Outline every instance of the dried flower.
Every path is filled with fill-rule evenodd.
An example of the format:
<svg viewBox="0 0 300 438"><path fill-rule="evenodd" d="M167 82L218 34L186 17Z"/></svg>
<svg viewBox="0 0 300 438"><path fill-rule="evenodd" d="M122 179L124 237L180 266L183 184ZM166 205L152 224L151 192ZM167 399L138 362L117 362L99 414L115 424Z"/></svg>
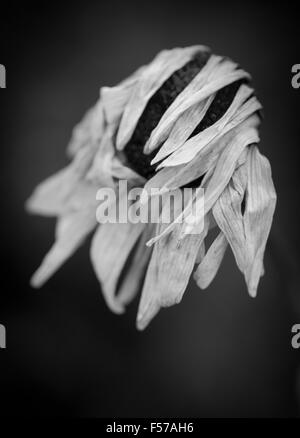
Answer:
<svg viewBox="0 0 300 438"><path fill-rule="evenodd" d="M200 288L206 288L215 277L229 242L239 269L243 272L250 296L255 297L259 280L263 273L263 257L276 203L276 195L272 180L269 162L257 149L261 106L249 84L250 76L230 59L214 55L204 45L161 51L151 63L138 69L134 74L117 86L101 88L99 100L75 128L68 150L72 163L39 185L27 203L30 212L57 217L55 243L32 278L32 286L39 287L72 255L89 233L96 229L91 246L91 259L109 309L121 314L126 306L135 296L143 285L137 320L138 329L143 329L161 308L180 302L195 266L194 278ZM131 187L142 187L150 193L151 188L158 188L161 194L191 186L204 188L204 213L193 222L175 220L169 224L119 223L98 224L96 218L96 194L99 187L117 188L121 179L126 179ZM218 227L219 233L209 248L205 249L205 240L212 227ZM197 227L201 221L205 224L201 229ZM197 192L191 203L197 202ZM173 211L175 216L183 213Z"/></svg>

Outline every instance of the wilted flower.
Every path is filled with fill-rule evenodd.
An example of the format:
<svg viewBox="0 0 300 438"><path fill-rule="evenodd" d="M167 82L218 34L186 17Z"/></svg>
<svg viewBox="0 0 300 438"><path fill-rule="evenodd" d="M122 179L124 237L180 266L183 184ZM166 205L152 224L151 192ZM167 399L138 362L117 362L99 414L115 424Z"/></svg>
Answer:
<svg viewBox="0 0 300 438"><path fill-rule="evenodd" d="M259 280L263 273L263 257L276 203L276 195L272 180L269 162L257 149L261 106L249 84L250 76L230 59L211 54L208 48L200 46L161 51L151 63L138 69L134 74L117 86L101 88L99 100L75 128L68 151L73 160L68 166L38 186L26 205L31 212L57 217L55 242L32 279L32 285L39 288L80 245L87 235L96 229L91 246L91 260L108 306L114 312L121 313L142 287L137 322L138 329L143 329L161 308L180 302L195 266L194 278L200 288L206 288L216 275L228 244L232 250L238 267L244 275L250 296L255 297ZM118 182L125 178L132 187L159 188L161 194L191 186L204 188L204 213L193 222L175 220L169 224L119 223L98 224L95 213L97 206L96 194L100 186L118 188ZM213 227L218 227L218 235L207 250L204 240ZM205 226L195 233L201 220ZM196 192L190 203L197 202Z"/></svg>

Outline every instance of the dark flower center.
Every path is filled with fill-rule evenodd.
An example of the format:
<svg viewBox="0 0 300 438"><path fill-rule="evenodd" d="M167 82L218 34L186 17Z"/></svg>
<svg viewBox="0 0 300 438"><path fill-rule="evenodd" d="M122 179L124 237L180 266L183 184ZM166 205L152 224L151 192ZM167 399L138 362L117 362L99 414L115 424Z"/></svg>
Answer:
<svg viewBox="0 0 300 438"><path fill-rule="evenodd" d="M157 149L148 155L143 153L144 146L165 112L175 99L193 79L200 71L206 63L210 56L209 52L199 52L194 58L170 76L150 99L147 104L138 122L131 138L125 147L124 152L129 166L138 173L149 180L155 173L155 166L150 164L157 152ZM201 122L197 126L190 137L195 135L212 125L222 117L230 106L239 87L243 81L237 81L219 90Z"/></svg>

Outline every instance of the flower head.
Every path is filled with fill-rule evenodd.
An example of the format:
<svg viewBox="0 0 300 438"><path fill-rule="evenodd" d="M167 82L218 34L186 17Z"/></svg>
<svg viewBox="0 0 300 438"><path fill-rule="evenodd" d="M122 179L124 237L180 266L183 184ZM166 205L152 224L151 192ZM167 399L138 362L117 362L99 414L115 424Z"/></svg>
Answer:
<svg viewBox="0 0 300 438"><path fill-rule="evenodd" d="M272 180L269 161L258 151L260 115L261 106L250 85L250 76L230 59L212 54L204 45L162 51L147 65L142 67L127 79L114 87L101 87L99 100L74 129L68 152L72 160L69 165L39 185L26 204L31 212L57 217L55 242L32 278L32 286L39 287L72 255L90 232L94 231L91 247L91 260L100 283L105 301L112 311L120 314L142 288L137 321L138 328L143 329L161 308L180 302L193 270L195 280L200 288L205 289L215 277L229 243L238 267L244 275L249 294L255 297L260 277L264 274L263 257L276 203L276 195ZM160 219L165 209L172 209L174 219L168 223L98 223L96 217L97 202L96 193L100 187L109 187L118 192L118 202L128 194L117 190L124 178L133 187L142 187L151 196L151 189L157 188L163 201L156 213ZM180 192L187 187L201 187L201 192L196 190L181 212L164 201L164 197L169 192ZM205 247L206 237L215 226L219 233L209 248ZM195 216L190 208L203 197L203 210ZM136 204L144 204L141 198Z"/></svg>

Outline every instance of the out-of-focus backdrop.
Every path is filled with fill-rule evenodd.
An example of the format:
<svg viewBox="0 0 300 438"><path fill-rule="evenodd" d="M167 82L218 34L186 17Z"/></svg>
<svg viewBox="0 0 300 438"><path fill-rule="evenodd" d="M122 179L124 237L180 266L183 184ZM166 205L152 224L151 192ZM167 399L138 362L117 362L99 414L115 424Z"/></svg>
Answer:
<svg viewBox="0 0 300 438"><path fill-rule="evenodd" d="M1 239L1 264L0 321L7 329L7 350L0 350L1 414L115 417L119 416L272 417L297 416L297 368L300 364L299 351L291 348L291 326L300 321L300 288L297 279L299 233L297 229L299 221L299 141L300 91L291 87L291 66L300 62L300 39L293 4L287 10L274 4L246 2L220 4L207 1L185 2L81 2L37 7L9 2L1 17L0 62L7 68L7 89L0 89L1 115ZM162 49L201 43L208 45L217 53L230 56L252 74L259 98L264 106L265 118L261 132L261 150L271 161L278 199L274 229L265 260L265 273L256 300L248 297L244 281L229 250L214 283L205 291L200 291L191 283L180 305L161 312L144 333L135 330L137 299L123 316L115 316L107 309L89 260L88 241L40 291L29 288L28 280L53 241L54 221L25 214L24 202L38 182L67 164L65 150L73 127L97 98L100 86L116 84L142 64L147 63Z"/></svg>

